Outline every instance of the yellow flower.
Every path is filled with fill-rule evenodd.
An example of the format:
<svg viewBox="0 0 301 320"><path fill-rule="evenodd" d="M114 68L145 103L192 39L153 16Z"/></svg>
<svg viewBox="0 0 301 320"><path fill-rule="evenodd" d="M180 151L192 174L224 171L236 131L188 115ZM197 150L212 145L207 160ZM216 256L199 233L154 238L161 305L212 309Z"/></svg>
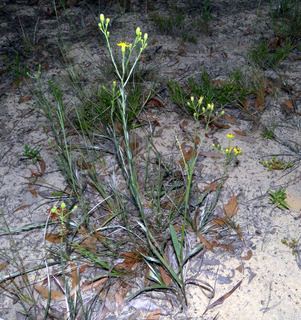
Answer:
<svg viewBox="0 0 301 320"><path fill-rule="evenodd" d="M233 133L229 133L225 136L229 139L234 139L235 135Z"/></svg>
<svg viewBox="0 0 301 320"><path fill-rule="evenodd" d="M123 54L126 50L126 48L130 48L131 46L131 44L127 42L120 42L116 45L122 48L121 49L121 50Z"/></svg>
<svg viewBox="0 0 301 320"><path fill-rule="evenodd" d="M237 156L239 155L242 154L242 149L236 146L233 148L233 151L236 157Z"/></svg>

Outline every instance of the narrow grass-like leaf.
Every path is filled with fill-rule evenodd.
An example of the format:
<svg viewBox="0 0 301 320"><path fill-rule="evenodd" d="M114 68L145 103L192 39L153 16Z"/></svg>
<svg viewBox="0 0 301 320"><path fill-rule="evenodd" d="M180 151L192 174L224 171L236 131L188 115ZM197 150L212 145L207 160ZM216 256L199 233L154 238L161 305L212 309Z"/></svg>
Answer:
<svg viewBox="0 0 301 320"><path fill-rule="evenodd" d="M182 263L181 246L181 245L179 241L175 230L172 224L171 224L169 228L170 229L170 233L173 245L176 255L179 265L180 267Z"/></svg>

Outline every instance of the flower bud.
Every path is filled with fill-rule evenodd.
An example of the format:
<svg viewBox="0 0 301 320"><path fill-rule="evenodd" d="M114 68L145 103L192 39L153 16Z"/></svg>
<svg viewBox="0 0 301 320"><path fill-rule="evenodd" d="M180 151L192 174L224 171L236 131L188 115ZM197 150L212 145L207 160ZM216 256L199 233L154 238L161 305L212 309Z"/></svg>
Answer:
<svg viewBox="0 0 301 320"><path fill-rule="evenodd" d="M148 38L148 34L146 32L144 35L144 41L146 42Z"/></svg>
<svg viewBox="0 0 301 320"><path fill-rule="evenodd" d="M51 209L51 213L56 213L57 211L57 207L55 206L54 205Z"/></svg>
<svg viewBox="0 0 301 320"><path fill-rule="evenodd" d="M194 101L194 96L190 96L192 97L190 99L193 104Z"/></svg>
<svg viewBox="0 0 301 320"><path fill-rule="evenodd" d="M110 21L110 19L108 17L106 20L106 25L108 25Z"/></svg>
<svg viewBox="0 0 301 320"><path fill-rule="evenodd" d="M100 21L103 25L105 19L104 14L100 14Z"/></svg>
<svg viewBox="0 0 301 320"><path fill-rule="evenodd" d="M203 96L199 96L201 97L198 99L198 104L201 105L203 101L204 97Z"/></svg>
<svg viewBox="0 0 301 320"><path fill-rule="evenodd" d="M140 37L142 33L140 27L137 27L136 30L136 36L139 37Z"/></svg>
<svg viewBox="0 0 301 320"><path fill-rule="evenodd" d="M63 201L61 204L61 209L65 209L66 207L66 205Z"/></svg>

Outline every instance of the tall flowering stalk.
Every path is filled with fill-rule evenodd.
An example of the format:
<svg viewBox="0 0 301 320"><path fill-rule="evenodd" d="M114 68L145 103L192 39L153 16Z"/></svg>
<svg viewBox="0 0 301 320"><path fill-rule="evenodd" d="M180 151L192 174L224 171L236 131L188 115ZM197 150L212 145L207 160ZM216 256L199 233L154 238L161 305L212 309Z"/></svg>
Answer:
<svg viewBox="0 0 301 320"><path fill-rule="evenodd" d="M127 118L127 100L126 87L140 58L142 53L147 46L148 34L146 33L142 34L141 29L138 27L135 32L135 38L133 43L122 41L117 44L121 51L121 71L118 67L113 52L110 41L110 34L108 30L110 19L101 14L100 19L99 28L104 35L110 56L119 81L113 83L112 91L114 96L112 100L112 111L115 106L114 102L116 97L121 117L124 141L125 143L124 151L120 145L116 136L116 132L112 129L113 134L118 157L122 165L122 169L128 184L132 196L139 212L141 220L137 223L145 234L152 256L144 256L146 263L150 266L150 278L157 283L152 287L148 287L140 291L136 295L142 292L152 289L158 290L175 289L166 285L162 279L160 273L157 269L158 265L162 266L174 281L176 288L182 293L186 304L185 285L183 274L183 260L179 259L180 251L179 244L176 239L175 231L171 228L171 236L179 263L179 270L174 270L165 255L164 250L150 231L146 218L140 190L139 189L137 175L134 161L130 145Z"/></svg>
<svg viewBox="0 0 301 320"><path fill-rule="evenodd" d="M114 82L113 85L113 93L115 92L118 99L118 106L120 109L125 146L126 162L123 155L118 146L119 156L123 165L123 169L129 184L132 195L137 205L141 215L144 216L143 212L143 208L138 187L137 175L135 169L132 152L130 146L129 132L128 128L127 113L127 100L126 87L140 58L142 53L147 46L148 34L146 33L142 34L141 30L138 26L135 33L136 35L133 43L122 41L117 44L121 51L121 55L122 59L121 64L121 70L118 68L110 41L110 33L108 30L110 19L101 14L100 17L99 27L105 38L110 57L111 60L118 78L118 83ZM135 49L136 55L130 67L131 59L134 53ZM129 69L128 74L126 71Z"/></svg>

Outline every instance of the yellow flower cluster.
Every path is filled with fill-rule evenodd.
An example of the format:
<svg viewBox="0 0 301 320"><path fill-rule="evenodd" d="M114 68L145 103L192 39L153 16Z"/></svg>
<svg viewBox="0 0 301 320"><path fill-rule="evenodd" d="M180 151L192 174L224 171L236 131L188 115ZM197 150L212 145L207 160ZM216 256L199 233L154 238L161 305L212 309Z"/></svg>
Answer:
<svg viewBox="0 0 301 320"><path fill-rule="evenodd" d="M227 148L226 147L224 151L226 155L228 155L235 154L233 155L237 156L242 154L242 149L236 146L234 147L231 146Z"/></svg>

